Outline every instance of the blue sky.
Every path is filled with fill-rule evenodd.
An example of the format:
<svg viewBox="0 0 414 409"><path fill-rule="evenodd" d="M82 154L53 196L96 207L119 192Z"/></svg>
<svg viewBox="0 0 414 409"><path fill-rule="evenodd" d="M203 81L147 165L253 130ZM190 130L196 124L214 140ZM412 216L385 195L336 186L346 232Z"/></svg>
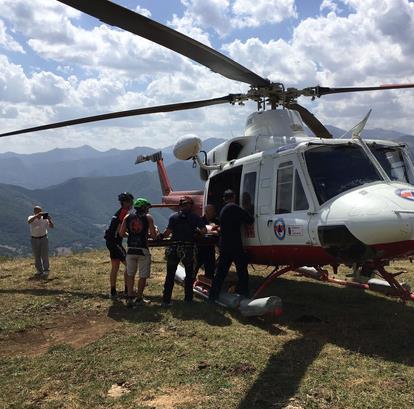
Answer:
<svg viewBox="0 0 414 409"><path fill-rule="evenodd" d="M0 0L0 34L0 130L6 131L83 116L160 104L209 98L247 90L247 86L221 77L190 61L148 41L105 25L54 0ZM409 0L257 0L253 2L246 0L118 0L117 2L212 46L259 74L289 86L303 87L317 85L334 86L379 85L383 83L414 82L412 63L414 56L414 6ZM230 137L243 134L245 118L255 108L252 103L243 107L221 106L185 112L127 119L0 139L0 151L35 152L60 147L71 147L88 144L102 150L148 145L160 147L173 143L180 136L191 133L202 137ZM414 101L414 90L325 97L315 102L300 100L325 123L348 129L360 120L371 107L373 112L368 128L394 129L414 134L414 122L411 111Z"/></svg>

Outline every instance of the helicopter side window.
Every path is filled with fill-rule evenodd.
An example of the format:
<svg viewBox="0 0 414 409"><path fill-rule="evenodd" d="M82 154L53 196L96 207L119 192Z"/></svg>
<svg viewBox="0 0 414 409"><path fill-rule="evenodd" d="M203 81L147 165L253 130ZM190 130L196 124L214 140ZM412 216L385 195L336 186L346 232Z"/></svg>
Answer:
<svg viewBox="0 0 414 409"><path fill-rule="evenodd" d="M280 163L277 175L276 203L275 213L278 214L287 213L291 213L292 203L293 177L293 164L291 161L289 162Z"/></svg>
<svg viewBox="0 0 414 409"><path fill-rule="evenodd" d="M294 201L294 211L306 210L309 208L309 204L300 178L298 173L296 169L295 174L295 180Z"/></svg>
<svg viewBox="0 0 414 409"><path fill-rule="evenodd" d="M386 146L375 144L369 146L371 151L379 162L391 180L399 181L401 182L410 183L410 179L408 170L405 163L401 148L395 147Z"/></svg>
<svg viewBox="0 0 414 409"><path fill-rule="evenodd" d="M305 157L310 178L311 178L316 195L320 204L324 203L330 199L344 192L359 186L369 183L382 180L382 179L376 168L359 145L349 143L345 145L328 145L313 147L305 152Z"/></svg>
<svg viewBox="0 0 414 409"><path fill-rule="evenodd" d="M244 175L243 186L241 200L241 204L242 208L248 212L253 217L255 208L254 207L255 198L256 184L256 176L257 176L256 172L251 172Z"/></svg>

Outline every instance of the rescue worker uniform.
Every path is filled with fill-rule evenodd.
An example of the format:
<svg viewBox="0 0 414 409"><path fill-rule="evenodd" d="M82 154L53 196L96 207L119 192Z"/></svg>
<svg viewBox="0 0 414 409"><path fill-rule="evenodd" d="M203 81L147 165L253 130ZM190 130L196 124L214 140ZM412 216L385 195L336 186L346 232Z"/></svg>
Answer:
<svg viewBox="0 0 414 409"><path fill-rule="evenodd" d="M210 292L209 298L212 302L217 299L220 293L224 281L227 275L232 262L235 263L238 276L238 283L236 289L237 293L247 297L248 295L248 284L247 257L243 250L241 235L241 227L243 223L250 224L254 224L254 218L247 212L235 203L231 202L225 205L222 209L219 216L220 224L220 229L219 248L220 254L217 266L217 272L214 278Z"/></svg>
<svg viewBox="0 0 414 409"><path fill-rule="evenodd" d="M184 266L186 275L184 284L185 296L185 301L191 302L193 298L193 290L194 274L196 262L196 236L198 229L204 229L205 225L200 216L194 213L181 211L170 216L167 229L172 232L171 240L173 244L166 248L167 270L163 294L163 303L167 305L171 302L172 291L174 286L175 274L179 263L182 262Z"/></svg>

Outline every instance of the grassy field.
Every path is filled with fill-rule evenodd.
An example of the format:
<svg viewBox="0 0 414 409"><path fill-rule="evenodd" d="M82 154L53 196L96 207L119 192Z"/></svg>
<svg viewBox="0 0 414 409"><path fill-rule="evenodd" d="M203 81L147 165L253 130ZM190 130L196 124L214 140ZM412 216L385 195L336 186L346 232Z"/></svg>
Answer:
<svg viewBox="0 0 414 409"><path fill-rule="evenodd" d="M284 315L277 320L245 319L237 313L209 305L199 299L191 306L182 303L183 294L181 286L174 287L174 306L166 311L159 306L164 274L164 264L161 250L156 249L153 273L147 292L152 304L132 311L126 309L121 301L113 302L107 297L109 261L106 252L99 251L51 259L52 272L47 282L30 279L34 269L31 259L0 260L0 408L223 408L227 409L274 408L298 409L303 408L410 408L414 405L414 307L376 294L318 283L291 275L275 283L268 292L281 296L284 302ZM252 289L269 270L256 268L251 270ZM408 262L399 262L390 267L414 270ZM403 278L414 287L414 277L408 274ZM123 286L120 278L119 289Z"/></svg>

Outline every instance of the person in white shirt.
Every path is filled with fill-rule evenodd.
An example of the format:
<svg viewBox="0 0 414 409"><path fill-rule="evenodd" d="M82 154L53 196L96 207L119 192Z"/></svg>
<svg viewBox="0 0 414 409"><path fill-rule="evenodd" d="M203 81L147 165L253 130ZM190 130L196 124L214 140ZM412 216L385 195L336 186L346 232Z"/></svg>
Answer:
<svg viewBox="0 0 414 409"><path fill-rule="evenodd" d="M47 237L48 228L54 228L54 224L48 213L43 213L41 206L34 206L34 214L29 216L27 220L30 227L32 251L35 259L35 264L36 270L35 277L43 278L47 278L49 273L48 236Z"/></svg>

